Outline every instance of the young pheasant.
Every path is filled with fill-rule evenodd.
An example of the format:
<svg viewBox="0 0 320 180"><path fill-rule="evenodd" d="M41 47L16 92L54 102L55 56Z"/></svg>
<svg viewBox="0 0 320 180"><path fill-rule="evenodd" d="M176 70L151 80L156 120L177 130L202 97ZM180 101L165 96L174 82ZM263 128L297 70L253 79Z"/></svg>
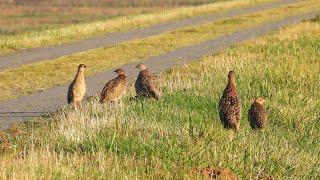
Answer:
<svg viewBox="0 0 320 180"><path fill-rule="evenodd" d="M160 96L160 89L159 85L158 78L151 73L146 67L146 66L141 63L136 66L136 69L137 67L140 71L140 72L135 83L135 88L137 96L137 97L142 98L140 97L149 98L153 98L157 100L159 100Z"/></svg>
<svg viewBox="0 0 320 180"><path fill-rule="evenodd" d="M224 128L233 128L237 130L235 131L238 131L240 127L241 105L236 86L235 81L235 73L231 70L228 75L228 83L226 86L222 96L219 103L219 112L220 118L223 124Z"/></svg>
<svg viewBox="0 0 320 180"><path fill-rule="evenodd" d="M100 98L100 103L103 103L107 101L112 102L116 102L120 100L125 94L127 89L127 85L126 76L124 70L120 68L121 69L117 69L113 72L116 72L118 75L119 76L109 81L104 87L101 93Z"/></svg>
<svg viewBox="0 0 320 180"><path fill-rule="evenodd" d="M262 99L264 98L258 97L260 98L256 98L252 105L248 113L249 117L250 125L252 129L263 129L267 123L267 112L263 106L266 100Z"/></svg>
<svg viewBox="0 0 320 180"><path fill-rule="evenodd" d="M74 104L75 107L82 107L82 105L81 103L84 97L86 91L86 87L84 75L84 71L87 65L81 64L78 66L78 70L76 75L69 87L67 96L67 100L69 104Z"/></svg>

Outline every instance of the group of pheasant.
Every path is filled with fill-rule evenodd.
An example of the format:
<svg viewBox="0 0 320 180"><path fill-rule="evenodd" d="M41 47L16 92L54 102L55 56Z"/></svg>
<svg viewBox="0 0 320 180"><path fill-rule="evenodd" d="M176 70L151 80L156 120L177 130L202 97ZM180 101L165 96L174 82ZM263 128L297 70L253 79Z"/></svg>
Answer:
<svg viewBox="0 0 320 180"><path fill-rule="evenodd" d="M235 73L231 70L228 75L228 82L225 88L219 103L219 116L224 128L229 129L231 128L237 131L240 129L241 105L240 98L239 98L235 82ZM157 100L161 97L161 91L157 77L148 70L144 64L141 63L136 66L140 71L135 83L136 98L153 98ZM126 94L127 88L127 83L125 71L120 68L113 71L118 74L118 76L106 83L100 95L99 103L112 102L118 102ZM80 64L76 75L69 87L67 96L69 104L74 104L75 107L82 107L82 101L85 95L86 89L84 74L84 71L86 67L84 64ZM248 112L250 125L252 129L263 129L267 123L267 113L263 105L265 101L263 98L259 97L255 99Z"/></svg>

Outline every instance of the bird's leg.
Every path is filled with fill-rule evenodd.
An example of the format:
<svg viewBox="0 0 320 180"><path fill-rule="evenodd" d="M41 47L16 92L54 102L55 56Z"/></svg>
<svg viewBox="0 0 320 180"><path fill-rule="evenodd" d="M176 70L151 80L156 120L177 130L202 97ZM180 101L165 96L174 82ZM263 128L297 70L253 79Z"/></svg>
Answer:
<svg viewBox="0 0 320 180"><path fill-rule="evenodd" d="M73 103L75 111L77 111L78 110L77 105L78 107L77 102L75 102Z"/></svg>
<svg viewBox="0 0 320 180"><path fill-rule="evenodd" d="M239 122L235 124L235 127L237 133L240 129L240 123Z"/></svg>
<svg viewBox="0 0 320 180"><path fill-rule="evenodd" d="M81 101L77 102L79 103L79 107L81 110L83 106Z"/></svg>
<svg viewBox="0 0 320 180"><path fill-rule="evenodd" d="M76 111L77 111L82 108L82 104L81 101L76 101L75 103L74 101L74 106Z"/></svg>

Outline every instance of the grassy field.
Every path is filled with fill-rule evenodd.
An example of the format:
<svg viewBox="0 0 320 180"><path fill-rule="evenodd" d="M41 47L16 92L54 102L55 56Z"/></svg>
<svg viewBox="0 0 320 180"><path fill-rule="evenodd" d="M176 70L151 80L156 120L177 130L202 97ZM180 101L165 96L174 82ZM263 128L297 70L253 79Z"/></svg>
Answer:
<svg viewBox="0 0 320 180"><path fill-rule="evenodd" d="M73 24L80 24L92 22L100 21L121 16L159 12L165 8L159 7L67 7L45 6L19 5L11 6L13 5L0 4L0 35L5 36L15 36L36 31L40 31L41 32L47 30L61 28L65 28Z"/></svg>
<svg viewBox="0 0 320 180"><path fill-rule="evenodd" d="M92 68L88 69L86 75L90 76L110 69L120 65L145 59L149 57L162 54L173 50L182 47L217 37L272 21L278 20L284 17L299 13L306 12L320 8L320 3L315 3L315 0L298 3L294 5L286 6L274 9L223 20L199 26L190 27L173 31L148 38L132 41L122 44L116 46L100 48L81 53L52 60L23 66L13 69L8 69L0 72L0 87L2 90L0 93L0 100L5 100L30 94L38 91L42 91L51 87L64 84L72 80L75 72L69 69L75 69L81 63L89 64Z"/></svg>
<svg viewBox="0 0 320 180"><path fill-rule="evenodd" d="M47 177L60 179L71 178L103 178L130 179L171 178L175 179L188 178L202 178L201 174L196 174L195 169L209 166L229 168L243 179L254 179L271 176L276 179L320 179L320 147L319 143L320 133L320 80L319 72L320 66L320 23L319 19L294 25L264 37L253 40L222 51L216 55L205 57L196 62L165 72L162 79L164 94L160 101L137 101L130 98L134 96L133 88L119 106L101 105L95 100L86 103L82 111L76 111L66 108L49 117L40 119L13 127L5 137L10 141L2 144L2 153L0 159L0 178L30 179ZM217 104L227 80L228 70L235 70L237 77L236 81L242 102L243 109L240 132L236 133L222 129L218 116ZM267 107L270 122L266 131L252 131L247 120L247 111L253 99L259 95L267 99Z"/></svg>
<svg viewBox="0 0 320 180"><path fill-rule="evenodd" d="M49 10L44 13L34 13L32 10L25 15L22 13L19 18L15 15L7 15L8 13L4 11L0 15L1 20L0 22L0 26L2 33L0 40L0 55L23 49L59 44L87 38L95 35L113 32L145 27L164 22L167 22L199 15L203 15L213 13L226 11L231 9L252 6L273 0L240 0L236 1L222 2L198 6L185 7L165 10L152 13L142 13L143 9L139 6L137 10L131 10L141 14L130 15L97 21L93 21L93 18L105 18L109 13L104 13L106 9L97 9L97 12L92 12L93 8L87 9L89 13L85 15L74 16L71 10L82 12L81 8L73 7L66 8L65 13L56 6L57 12L51 9L51 13ZM66 23L70 25L61 28L61 23ZM121 10L121 7L117 13L125 12L123 11L127 9ZM79 21L85 23L78 23L74 24L73 21ZM148 9L152 12L152 8L143 8ZM28 22L26 26L24 20ZM19 16L19 12L15 14ZM31 16L29 18L23 16ZM56 25L56 29L52 27ZM29 28L33 31L28 31Z"/></svg>
<svg viewBox="0 0 320 180"><path fill-rule="evenodd" d="M86 23L91 22L100 21L116 17L157 12L183 6L185 7L218 2L223 0L203 0L197 1L181 0L177 1L167 0L154 0L150 1L132 0L119 1L115 0L95 0L97 1L89 0L76 1L72 0L65 1L25 0L17 0L13 1L9 0L0 0L0 35L16 35L33 31L42 31L55 28L62 28L72 24Z"/></svg>

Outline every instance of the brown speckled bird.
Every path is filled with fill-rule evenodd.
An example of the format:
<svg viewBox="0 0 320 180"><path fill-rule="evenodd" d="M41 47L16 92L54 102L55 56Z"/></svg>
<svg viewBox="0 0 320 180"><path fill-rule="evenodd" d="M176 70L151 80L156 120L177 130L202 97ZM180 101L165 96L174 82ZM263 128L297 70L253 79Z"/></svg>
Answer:
<svg viewBox="0 0 320 180"><path fill-rule="evenodd" d="M84 71L87 65L81 64L78 66L78 70L76 75L69 87L67 96L67 100L69 104L74 104L75 107L82 107L82 105L81 103L84 97L86 90L86 86L85 82Z"/></svg>
<svg viewBox="0 0 320 180"><path fill-rule="evenodd" d="M103 103L107 101L112 102L117 102L125 95L127 88L127 84L125 72L124 70L120 68L121 69L117 69L113 72L116 72L118 75L119 76L109 81L104 87L101 93L100 98L100 103Z"/></svg>
<svg viewBox="0 0 320 180"><path fill-rule="evenodd" d="M263 106L266 100L260 97L258 99L257 97L251 106L251 107L249 110L248 115L250 123L251 128L254 129L263 129L267 123L267 112Z"/></svg>
<svg viewBox="0 0 320 180"><path fill-rule="evenodd" d="M235 82L235 73L231 70L228 75L228 83L226 86L222 96L219 103L219 112L220 118L223 124L224 128L234 128L237 132L240 128L240 124L241 108L241 103L238 94Z"/></svg>
<svg viewBox="0 0 320 180"><path fill-rule="evenodd" d="M136 69L137 67L140 71L140 72L135 83L135 88L137 96L137 97L142 98L140 97L149 98L153 98L157 100L159 100L159 99L161 95L161 91L159 86L158 77L157 77L150 72L146 67L146 66L141 63L136 66Z"/></svg>

